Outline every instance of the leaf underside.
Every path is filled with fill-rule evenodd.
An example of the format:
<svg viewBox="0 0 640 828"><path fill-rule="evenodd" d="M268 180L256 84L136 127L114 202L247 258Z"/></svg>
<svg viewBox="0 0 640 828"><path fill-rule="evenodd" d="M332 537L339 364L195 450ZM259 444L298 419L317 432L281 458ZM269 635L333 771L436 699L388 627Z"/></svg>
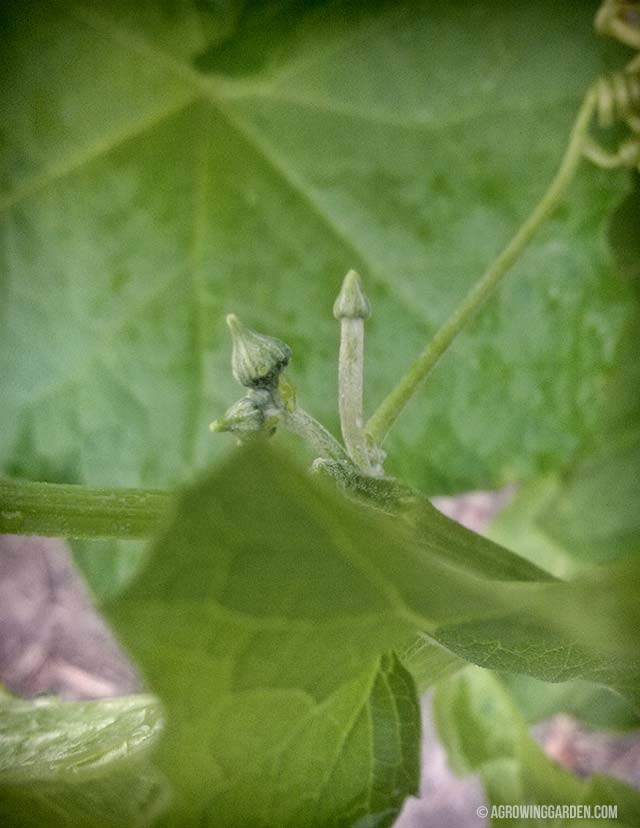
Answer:
<svg viewBox="0 0 640 828"><path fill-rule="evenodd" d="M310 477L295 462L267 445L256 442L182 492L170 523L153 545L146 569L131 589L113 603L108 615L168 709L168 730L158 761L176 789L176 824L288 826L352 826L368 815L379 814L379 825L390 824L403 799L415 790L419 745L419 727L414 679L388 650L399 651L423 688L469 661L550 681L583 678L609 685L637 702L638 668L633 636L615 634L628 648L623 654L588 645L573 623L597 601L607 623L621 622L606 582L601 589L557 581L509 552L447 520L425 502L394 518L346 500L325 481ZM569 607L564 628L548 621L551 602Z"/></svg>

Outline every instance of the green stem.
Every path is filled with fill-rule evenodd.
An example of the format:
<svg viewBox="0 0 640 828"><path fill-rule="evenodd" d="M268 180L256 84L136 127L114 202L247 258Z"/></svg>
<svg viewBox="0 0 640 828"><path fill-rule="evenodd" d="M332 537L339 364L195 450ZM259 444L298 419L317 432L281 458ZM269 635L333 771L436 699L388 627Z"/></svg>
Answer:
<svg viewBox="0 0 640 828"><path fill-rule="evenodd" d="M380 444L399 415L418 387L466 324L503 277L517 260L537 230L554 210L565 193L575 174L581 161L584 142L596 102L595 90L591 88L584 99L573 126L568 145L557 172L544 195L510 241L472 288L462 302L442 325L396 386L383 401L367 423L366 430L375 442Z"/></svg>
<svg viewBox="0 0 640 828"><path fill-rule="evenodd" d="M360 318L343 318L341 322L341 333L339 357L339 408L342 436L348 452L355 464L365 471L371 471L364 430L363 411L364 347L364 320Z"/></svg>
<svg viewBox="0 0 640 828"><path fill-rule="evenodd" d="M57 484L0 479L0 533L85 538L116 538L131 539L149 536L157 530L169 508L171 494L158 490L93 488L79 485Z"/></svg>
<svg viewBox="0 0 640 828"><path fill-rule="evenodd" d="M54 484L0 478L0 534L11 534L103 539L108 538L130 539L145 538L157 532L170 509L172 494L161 490L96 488L73 484ZM282 425L303 438L323 457L350 463L347 453L337 440L316 420L302 408L283 415Z"/></svg>
<svg viewBox="0 0 640 828"><path fill-rule="evenodd" d="M283 427L303 438L323 458L330 458L336 460L349 460L347 452L328 430L305 410L297 407L294 411L284 413L281 422Z"/></svg>

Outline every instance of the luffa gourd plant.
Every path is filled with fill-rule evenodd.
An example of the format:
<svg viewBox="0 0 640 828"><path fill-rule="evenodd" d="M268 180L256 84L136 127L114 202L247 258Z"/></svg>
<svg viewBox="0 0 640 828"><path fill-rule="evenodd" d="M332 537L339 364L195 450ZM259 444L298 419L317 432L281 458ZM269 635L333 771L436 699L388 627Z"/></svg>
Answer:
<svg viewBox="0 0 640 828"><path fill-rule="evenodd" d="M575 567L562 579L560 539L576 537L571 510L618 475L620 445L627 456L637 450L636 403L627 393L639 362L634 340L622 349L605 387L612 403L553 492L572 493L555 514L547 497L526 490L501 530L506 546L477 536L439 514L420 490L387 471L395 459L383 441L414 394L561 203L580 169L592 163L608 171L599 182L639 165L637 54L620 71L588 85L556 175L525 221L367 420L364 414L364 328L372 310L359 275L350 269L332 309L340 328L337 405L343 442L301 405L299 398L313 389L295 388L287 372L297 349L228 315L233 344L231 372L245 394L210 426L213 432L232 432L242 446L171 493L157 488L114 488L0 479L0 529L4 532L125 540L151 537L146 562L130 585L105 605L105 612L145 676L150 694L116 700L64 704L53 699L25 701L4 693L0 702L0 820L3 825L214 825L218 828L358 828L393 825L405 800L418 791L420 736L419 691L436 685L436 718L456 769L481 773L492 805L519 802L617 804L617 825L637 825L638 793L608 779L584 785L546 760L529 741L524 692L518 709L504 687L509 681L574 682L623 706L616 714L634 724L639 706L637 524L610 511L581 544L601 566ZM295 187L298 177L234 110L233 101L248 95L278 96L278 88L252 92L236 64L240 54L258 73L276 39L289 44L330 22L336 29L362 26L371 10L345 5L342 17L318 4L291 3L282 8L248 4L233 13L237 34L203 47L198 15L172 18L187 22L181 36L201 50L196 61L166 47L162 13L150 5L142 22L114 3L71 8L74 24L158 68L177 109L202 96ZM606 1L596 15L596 29L638 50L640 43L638 4ZM312 475L293 451L277 446L283 430L301 436L311 449ZM9 212L49 182L35 176L3 198ZM204 349L203 307L188 316L199 360ZM517 30L522 11L495 6L495 14ZM445 29L446 14L431 6L420 13ZM58 13L51 12L51 29L38 37L60 37ZM451 30L458 36L468 15L487 13L479 2ZM383 334L384 350L392 351L402 331ZM195 158L202 164L213 147L204 141ZM625 213L614 231L632 236ZM388 324L383 301L376 309L381 329ZM190 254L197 258L202 241L195 233ZM65 175L64 165L51 168L49 179ZM260 314L259 291L251 313ZM8 109L20 112L19 95Z"/></svg>

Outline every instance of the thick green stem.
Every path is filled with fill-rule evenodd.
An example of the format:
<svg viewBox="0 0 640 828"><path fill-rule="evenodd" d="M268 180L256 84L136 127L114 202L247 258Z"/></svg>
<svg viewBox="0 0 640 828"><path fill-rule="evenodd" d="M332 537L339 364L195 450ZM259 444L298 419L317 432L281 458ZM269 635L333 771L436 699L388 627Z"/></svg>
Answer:
<svg viewBox="0 0 640 828"><path fill-rule="evenodd" d="M171 507L172 493L160 490L95 488L72 484L54 484L0 478L0 534L55 536L73 538L103 538L136 539L151 536L160 528ZM346 462L351 465L345 449L322 425L302 408L284 414L281 422L284 427L302 437L324 458Z"/></svg>
<svg viewBox="0 0 640 828"><path fill-rule="evenodd" d="M569 142L556 175L542 198L511 240L472 288L462 302L442 325L396 386L384 400L367 423L366 430L375 442L380 444L399 415L418 387L466 324L503 277L517 260L537 230L551 214L561 200L573 178L581 161L584 143L596 102L595 92L590 88L579 111L573 126Z"/></svg>
<svg viewBox="0 0 640 828"><path fill-rule="evenodd" d="M157 530L169 508L171 494L158 490L94 488L76 485L41 483L4 479L0 479L0 533L12 534L72 537L79 538L113 538L131 539L149 536Z"/></svg>

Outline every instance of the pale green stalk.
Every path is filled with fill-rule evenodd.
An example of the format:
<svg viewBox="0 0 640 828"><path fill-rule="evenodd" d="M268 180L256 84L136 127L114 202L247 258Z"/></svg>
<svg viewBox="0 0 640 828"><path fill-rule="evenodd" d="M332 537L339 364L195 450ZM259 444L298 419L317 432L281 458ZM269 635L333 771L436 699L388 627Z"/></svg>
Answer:
<svg viewBox="0 0 640 828"><path fill-rule="evenodd" d="M364 429L363 408L363 373L364 323L363 319L341 319L341 336L339 354L339 413L343 440L353 461L362 469L368 469L369 465Z"/></svg>
<svg viewBox="0 0 640 828"><path fill-rule="evenodd" d="M370 461L364 427L363 403L364 363L364 325L371 312L359 274L351 269L345 277L339 294L334 304L334 316L340 323L339 376L339 410L342 435L349 454L354 463L365 472L370 473L374 471Z"/></svg>
<svg viewBox="0 0 640 828"><path fill-rule="evenodd" d="M310 414L301 408L296 408L292 411L285 411L281 416L280 424L289 431L301 437L323 458L330 458L334 460L348 461L349 458L345 450L330 432Z"/></svg>

